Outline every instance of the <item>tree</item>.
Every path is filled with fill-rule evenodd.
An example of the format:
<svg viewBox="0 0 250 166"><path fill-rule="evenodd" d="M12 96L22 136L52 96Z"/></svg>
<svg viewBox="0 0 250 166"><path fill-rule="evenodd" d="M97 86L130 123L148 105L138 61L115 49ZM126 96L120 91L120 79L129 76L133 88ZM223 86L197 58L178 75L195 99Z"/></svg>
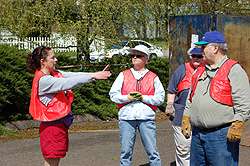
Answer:
<svg viewBox="0 0 250 166"><path fill-rule="evenodd" d="M168 11L169 15L173 16L178 15L202 14L209 14L213 15L218 14L226 14L245 15L249 15L250 13L250 1L248 0L196 0L169 0L168 3Z"/></svg>
<svg viewBox="0 0 250 166"><path fill-rule="evenodd" d="M32 0L34 1L26 0L6 0L0 2L1 7L0 16L1 21L0 23L1 29L5 28L14 34L16 34L21 38L27 37L31 34L36 34L40 36L49 36L53 31L65 36L70 35L77 37L78 48L80 53L79 58L83 55L85 60L89 60L90 45L94 39L104 38L105 43L109 45L124 38L123 31L125 27L131 34L134 30L138 39L146 39L148 36L147 32L152 32L156 29L161 29L163 34L166 30L163 24L159 24L160 20L167 20L164 18L164 9L162 14L158 12L156 16L154 10L158 10L164 0L155 1L153 0L141 0L143 1L129 0L118 1L116 0ZM159 6L158 8L150 7L155 5ZM160 27L155 28L155 24Z"/></svg>
<svg viewBox="0 0 250 166"><path fill-rule="evenodd" d="M1 7L0 12L0 29L4 28L17 35L21 38L33 35L44 36L50 36L52 32L56 32L65 37L72 35L76 37L79 55L79 60L83 56L85 60L89 60L90 45L94 39L103 39L107 46L124 39L131 38L137 38L146 40L150 38L157 39L159 38L167 40L168 34L168 16L196 14L210 14L214 18L216 14L220 13L227 14L249 14L249 0L190 0L131 0L72 0L6 0L0 2ZM130 36L126 35L128 31Z"/></svg>
<svg viewBox="0 0 250 166"><path fill-rule="evenodd" d="M250 13L250 1L248 0L200 0L196 1L192 0L172 0L168 1L168 12L169 16L185 15L196 14L210 14L213 21L215 20L215 15L218 14L223 14L244 15L249 15ZM210 30L214 28L211 23Z"/></svg>

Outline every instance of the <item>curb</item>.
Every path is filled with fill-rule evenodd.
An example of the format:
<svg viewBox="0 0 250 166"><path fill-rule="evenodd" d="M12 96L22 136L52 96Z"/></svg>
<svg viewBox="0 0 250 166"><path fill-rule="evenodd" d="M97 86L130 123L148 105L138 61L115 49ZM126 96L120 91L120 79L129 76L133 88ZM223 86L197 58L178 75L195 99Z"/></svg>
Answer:
<svg viewBox="0 0 250 166"><path fill-rule="evenodd" d="M12 130L22 130L30 128L39 128L40 124L40 121L30 120L24 120L20 121L15 121L9 122L4 124L5 127ZM81 123L86 122L96 121L100 120L99 118L90 114L85 114L81 115L74 115L74 119L73 124Z"/></svg>

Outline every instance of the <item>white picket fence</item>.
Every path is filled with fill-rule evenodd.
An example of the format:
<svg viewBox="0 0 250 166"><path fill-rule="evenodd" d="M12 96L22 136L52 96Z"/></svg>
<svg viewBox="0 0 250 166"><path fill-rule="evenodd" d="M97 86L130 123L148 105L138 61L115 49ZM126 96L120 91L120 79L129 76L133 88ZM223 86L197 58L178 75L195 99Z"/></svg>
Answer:
<svg viewBox="0 0 250 166"><path fill-rule="evenodd" d="M60 35L56 34L53 35L53 37L30 37L23 39L21 39L16 36L14 36L10 33L5 33L3 32L1 33L0 44L9 44L10 46L17 45L19 49L25 49L31 51L33 51L36 47L44 45L45 46L51 47L55 52L77 52L77 42L76 38L72 36L62 37Z"/></svg>

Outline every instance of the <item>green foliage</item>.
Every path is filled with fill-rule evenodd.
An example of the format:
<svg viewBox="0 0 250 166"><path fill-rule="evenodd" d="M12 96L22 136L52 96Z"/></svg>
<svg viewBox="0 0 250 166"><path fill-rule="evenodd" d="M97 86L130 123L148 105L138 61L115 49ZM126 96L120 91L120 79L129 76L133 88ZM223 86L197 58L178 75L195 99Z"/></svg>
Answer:
<svg viewBox="0 0 250 166"><path fill-rule="evenodd" d="M91 65L78 62L76 58L72 58L69 53L55 53L58 60L57 64L57 68L60 66L76 66L76 67L64 69L65 68L59 69L64 71L85 72L92 72L101 71L109 63L112 76L107 80L100 80L86 84L73 90L74 96L74 101L72 105L73 114L79 114L88 113L95 115L104 120L117 118L118 114L117 105L110 100L109 91L118 74L123 71L132 67L131 60L128 56L123 56L119 55L112 58L108 58L104 59L103 63L98 63L94 65ZM24 50L20 50L16 47L12 47L5 45L0 45L0 60L1 64L0 71L0 119L1 123L12 120L17 120L32 119L28 112L32 82L34 75L26 67L25 58L28 53ZM159 77L166 91L168 83L168 59L164 58L154 58L149 60L147 67L148 69L156 73ZM164 111L165 103L159 108Z"/></svg>
<svg viewBox="0 0 250 166"><path fill-rule="evenodd" d="M98 116L100 118L105 120L113 118L117 118L118 114L118 108L117 104L111 101L108 93L114 81L120 72L131 67L131 65L119 65L122 64L128 64L129 60L127 56L123 56L118 55L113 58L106 58L103 63L98 63L94 65L96 66L87 67L89 66L82 66L82 71L92 72L101 71L106 65L110 65L110 70L112 74L112 76L107 80L99 80L95 82L90 83L78 88L74 89L73 91L75 98L75 99L72 105L74 114L90 113L90 114Z"/></svg>
<svg viewBox="0 0 250 166"><path fill-rule="evenodd" d="M168 12L169 16L184 15L206 14L212 14L210 15L219 14L224 14L245 15L249 15L250 10L249 9L249 0L218 0L214 1L208 0L172 0L168 1L168 7L169 5Z"/></svg>
<svg viewBox="0 0 250 166"><path fill-rule="evenodd" d="M7 30L21 38L25 38L33 35L49 37L55 31L63 36L73 36L77 38L78 52L79 59L82 55L87 60L89 59L90 45L93 40L102 38L107 46L118 41L127 39L129 34L130 38L147 39L161 39L168 40L168 20L169 16L204 14L210 14L213 16L216 14L226 14L249 15L250 11L250 7L249 0L218 0L214 1L208 0L146 0L142 1L132 0L125 0L121 1L113 0L97 0L93 1L77 0L35 0L37 1L23 0L16 1L10 0L0 1L0 31Z"/></svg>
<svg viewBox="0 0 250 166"><path fill-rule="evenodd" d="M106 64L110 65L110 69L112 76L107 80L99 80L95 82L90 83L78 88L74 89L73 91L75 99L73 103L72 107L74 114L91 113L89 114L95 115L102 119L117 118L118 114L117 108L117 104L113 103L110 99L108 94L110 89L112 85L119 73L123 71L132 67L131 60L132 59L127 56L118 55L112 58L107 58L103 60L103 63L97 63L95 67L91 66L92 67L84 66L83 64L82 71L89 71L94 72L99 71L103 69ZM165 58L154 58L150 59L146 67L150 70L156 73L159 77L165 89L166 89L168 85L169 71L169 60ZM163 112L165 108L166 100L165 103L159 107ZM77 69L80 71L82 69ZM76 69L73 70L76 71Z"/></svg>
<svg viewBox="0 0 250 166"><path fill-rule="evenodd" d="M133 66L127 64L131 63L131 59L127 56L121 56L119 55L112 58L106 58L102 63L98 63L93 65L89 65L88 63L82 62L78 62L75 58L71 58L65 53L55 53L58 60L57 66L69 66L74 65L78 67L73 68L63 69L64 71L85 72L95 72L103 70L106 65L110 65L110 69L112 76L107 80L99 80L85 85L75 89L73 89L74 97L74 101L72 105L72 109L74 114L80 114L89 113L95 115L104 120L112 119L113 118L117 118L118 114L118 109L117 111L118 106L110 100L109 94L108 94L112 84L120 72L124 70L128 69Z"/></svg>
<svg viewBox="0 0 250 166"><path fill-rule="evenodd" d="M16 47L10 47L6 45L0 45L0 64L1 62L0 71L0 121L15 120L24 118L28 112L30 96L31 87L33 76L26 67L25 57L26 59L27 52L23 50L20 50Z"/></svg>
<svg viewBox="0 0 250 166"><path fill-rule="evenodd" d="M158 75L165 90L165 92L167 92L167 88L169 83L169 59L165 58L161 58L157 57L156 58L150 59L147 65L146 66L147 68ZM165 95L165 101L163 105L159 106L159 108L161 111L165 111L166 101L167 101L167 97Z"/></svg>
<svg viewBox="0 0 250 166"><path fill-rule="evenodd" d="M66 66L75 65L79 65L82 63L78 61L77 61L75 56L72 57L72 53L68 52L57 52L55 53L57 60L58 58L58 62L56 64L56 68L60 67L61 66Z"/></svg>
<svg viewBox="0 0 250 166"><path fill-rule="evenodd" d="M74 89L73 91L75 99L72 105L72 109L75 115L76 114L89 113L93 115L95 115L104 120L112 118L117 118L117 104L114 103L110 100L109 95L109 90L112 84L113 83L109 80L105 81L106 80L98 80L98 81L87 84L84 86Z"/></svg>
<svg viewBox="0 0 250 166"><path fill-rule="evenodd" d="M8 129L0 124L0 135L14 135L12 134L16 131Z"/></svg>
<svg viewBox="0 0 250 166"><path fill-rule="evenodd" d="M163 0L146 0L142 2L134 0L125 0L121 1L113 0L97 0L93 1L77 0L35 0L37 1L23 0L16 1L10 0L3 1L0 1L0 31L7 30L21 38L25 38L32 35L49 37L55 31L65 37L69 36L73 36L77 38L78 52L79 59L83 55L86 61L89 59L90 45L93 40L103 38L108 46L109 45L126 38L124 31L129 32L133 38L137 36L140 39L153 38L157 39L162 38L166 39L167 31L165 1ZM53 48L54 40L51 44Z"/></svg>

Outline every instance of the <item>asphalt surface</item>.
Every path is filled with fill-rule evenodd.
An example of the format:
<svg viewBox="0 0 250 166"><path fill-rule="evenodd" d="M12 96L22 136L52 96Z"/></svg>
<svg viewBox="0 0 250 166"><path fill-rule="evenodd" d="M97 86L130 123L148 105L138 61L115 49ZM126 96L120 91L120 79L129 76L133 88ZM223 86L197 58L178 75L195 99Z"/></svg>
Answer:
<svg viewBox="0 0 250 166"><path fill-rule="evenodd" d="M114 129L99 130L76 132L70 132L70 141L69 150L66 156L60 162L60 166L118 166L119 164L120 150L121 146L119 140L119 128L112 128ZM41 153L40 147L39 138L33 139L28 139L8 141L1 141L0 152L0 166L40 166L44 165L44 160ZM174 160L175 162L174 153L174 147L172 130L171 123L168 119L163 121L157 121L156 124L157 128L156 133L157 144L158 150L160 154L163 166L174 166ZM149 166L147 156L140 139L139 133L137 133L136 143L135 144L132 162L132 166ZM250 165L250 147L244 146L240 146L240 159L239 166L246 166ZM118 123L116 122L109 122L112 123Z"/></svg>

